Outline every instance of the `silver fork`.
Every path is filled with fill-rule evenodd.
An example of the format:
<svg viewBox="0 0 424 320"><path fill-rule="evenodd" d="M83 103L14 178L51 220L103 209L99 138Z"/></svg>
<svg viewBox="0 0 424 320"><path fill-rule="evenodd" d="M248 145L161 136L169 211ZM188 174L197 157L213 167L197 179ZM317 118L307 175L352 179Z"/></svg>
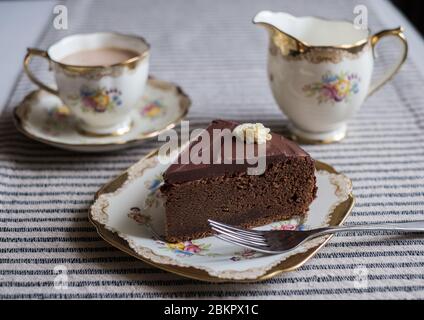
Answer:
<svg viewBox="0 0 424 320"><path fill-rule="evenodd" d="M264 231L254 230L248 230L232 226L209 219L208 221L213 230L216 232L215 236L220 239L230 243L251 249L260 252L271 254L276 254L286 252L291 250L303 243L314 238L321 236L340 232L359 231L372 231L395 232L424 232L424 221L392 223L362 225L352 226L345 226L325 227L303 231L279 230Z"/></svg>

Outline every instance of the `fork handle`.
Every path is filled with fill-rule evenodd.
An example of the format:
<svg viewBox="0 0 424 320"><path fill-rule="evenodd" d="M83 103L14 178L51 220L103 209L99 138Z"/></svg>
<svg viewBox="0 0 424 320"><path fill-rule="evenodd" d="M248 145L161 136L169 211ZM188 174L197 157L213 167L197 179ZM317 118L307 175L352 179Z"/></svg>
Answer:
<svg viewBox="0 0 424 320"><path fill-rule="evenodd" d="M405 232L424 232L424 221L417 221L413 222L388 223L376 224L372 224L352 226L347 226L327 227L322 229L318 234L331 234L340 232L355 231L379 231L398 232L396 231Z"/></svg>

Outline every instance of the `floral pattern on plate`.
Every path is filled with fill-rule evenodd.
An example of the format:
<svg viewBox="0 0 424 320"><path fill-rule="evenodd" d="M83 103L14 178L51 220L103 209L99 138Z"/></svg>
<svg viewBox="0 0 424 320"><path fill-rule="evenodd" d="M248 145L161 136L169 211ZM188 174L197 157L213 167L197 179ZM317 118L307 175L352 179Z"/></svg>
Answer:
<svg viewBox="0 0 424 320"><path fill-rule="evenodd" d="M207 253L211 246L210 244L198 244L194 241L187 241L175 243L169 243L165 241L158 239L158 235L157 237L154 233L151 238L156 241L160 248L170 251L176 254L181 257L189 257L195 255L217 255L212 253ZM138 207L132 207L128 213L128 217L134 221L139 225L148 227L152 229L152 218L149 214L145 213Z"/></svg>
<svg viewBox="0 0 424 320"><path fill-rule="evenodd" d="M160 101L161 100L155 100L151 102L142 107L141 112L140 110L141 115L150 119L154 119L164 115L165 111L165 107L164 106Z"/></svg>
<svg viewBox="0 0 424 320"><path fill-rule="evenodd" d="M139 207L132 207L130 210L129 214L128 212L128 217L133 220L138 224L144 226L149 226L152 220L151 216L142 212Z"/></svg>
<svg viewBox="0 0 424 320"><path fill-rule="evenodd" d="M198 243L194 241L187 241L175 243L170 243L160 240L156 240L156 242L160 248L169 251L173 253L179 257L190 257L195 255L202 256L207 256L214 257L219 255L215 253L208 252L212 244Z"/></svg>
<svg viewBox="0 0 424 320"><path fill-rule="evenodd" d="M159 204L160 193L158 189L162 185L163 181L163 175L157 175L151 180L145 182L145 186L149 192L146 198L145 203L146 207L157 207Z"/></svg>
<svg viewBox="0 0 424 320"><path fill-rule="evenodd" d="M46 133L54 135L58 135L63 130L65 126L69 126L70 118L71 118L69 109L63 105L58 105L50 109L46 110L46 119L44 124L42 130Z"/></svg>
<svg viewBox="0 0 424 320"><path fill-rule="evenodd" d="M275 222L271 224L270 225L270 229L273 230L304 230L304 226L302 223L302 219L298 217L296 217L291 219Z"/></svg>
<svg viewBox="0 0 424 320"><path fill-rule="evenodd" d="M243 250L235 253L235 255L230 258L231 261L236 262L242 260L249 259L253 259L261 256L262 254L250 249L245 249Z"/></svg>

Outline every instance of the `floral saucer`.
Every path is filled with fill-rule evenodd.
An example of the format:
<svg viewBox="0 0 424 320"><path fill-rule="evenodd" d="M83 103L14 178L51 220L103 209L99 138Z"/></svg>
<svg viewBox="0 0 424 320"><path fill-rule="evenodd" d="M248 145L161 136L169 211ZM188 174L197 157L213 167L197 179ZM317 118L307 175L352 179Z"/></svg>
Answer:
<svg viewBox="0 0 424 320"><path fill-rule="evenodd" d="M95 225L100 236L115 247L135 257L161 269L186 277L211 282L240 281L248 282L266 279L281 273L293 270L299 267L314 255L332 236L326 236L315 239L300 246L290 253L273 255L266 255L236 246L211 237L178 243L168 243L163 241L161 235L165 226L163 200L158 189L162 182L162 175L168 166L159 162L156 150L139 161L118 177L101 188L97 193L89 214L90 221ZM303 220L297 219L276 222L259 228L264 230L275 229L306 229L329 225L339 225L346 219L354 204L351 181L345 176L336 172L332 167L317 160L316 169L318 192L317 197L311 205L308 215Z"/></svg>
<svg viewBox="0 0 424 320"><path fill-rule="evenodd" d="M188 96L177 86L171 83L149 77L144 95L132 115L133 125L130 131L120 136L89 136L76 130L75 120L67 108L58 97L42 90L37 90L27 95L21 103L14 109L14 117L16 128L30 138L60 148L77 151L90 152L101 152L122 149L140 143L144 140L158 135L164 131L172 128L182 120L188 112L191 102Z"/></svg>

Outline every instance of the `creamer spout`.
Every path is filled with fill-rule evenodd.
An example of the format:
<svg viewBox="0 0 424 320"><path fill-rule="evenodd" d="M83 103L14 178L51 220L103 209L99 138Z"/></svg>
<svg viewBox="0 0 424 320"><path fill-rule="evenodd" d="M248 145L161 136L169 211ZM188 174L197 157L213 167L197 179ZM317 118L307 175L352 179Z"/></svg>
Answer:
<svg viewBox="0 0 424 320"><path fill-rule="evenodd" d="M290 19L294 19L296 18L288 14L280 12L278 13L273 12L269 11L259 11L261 12L257 13L253 19L253 23L255 24L264 25L270 27L272 27L281 32L285 33L285 31L281 29L284 24L284 21L281 20Z"/></svg>

